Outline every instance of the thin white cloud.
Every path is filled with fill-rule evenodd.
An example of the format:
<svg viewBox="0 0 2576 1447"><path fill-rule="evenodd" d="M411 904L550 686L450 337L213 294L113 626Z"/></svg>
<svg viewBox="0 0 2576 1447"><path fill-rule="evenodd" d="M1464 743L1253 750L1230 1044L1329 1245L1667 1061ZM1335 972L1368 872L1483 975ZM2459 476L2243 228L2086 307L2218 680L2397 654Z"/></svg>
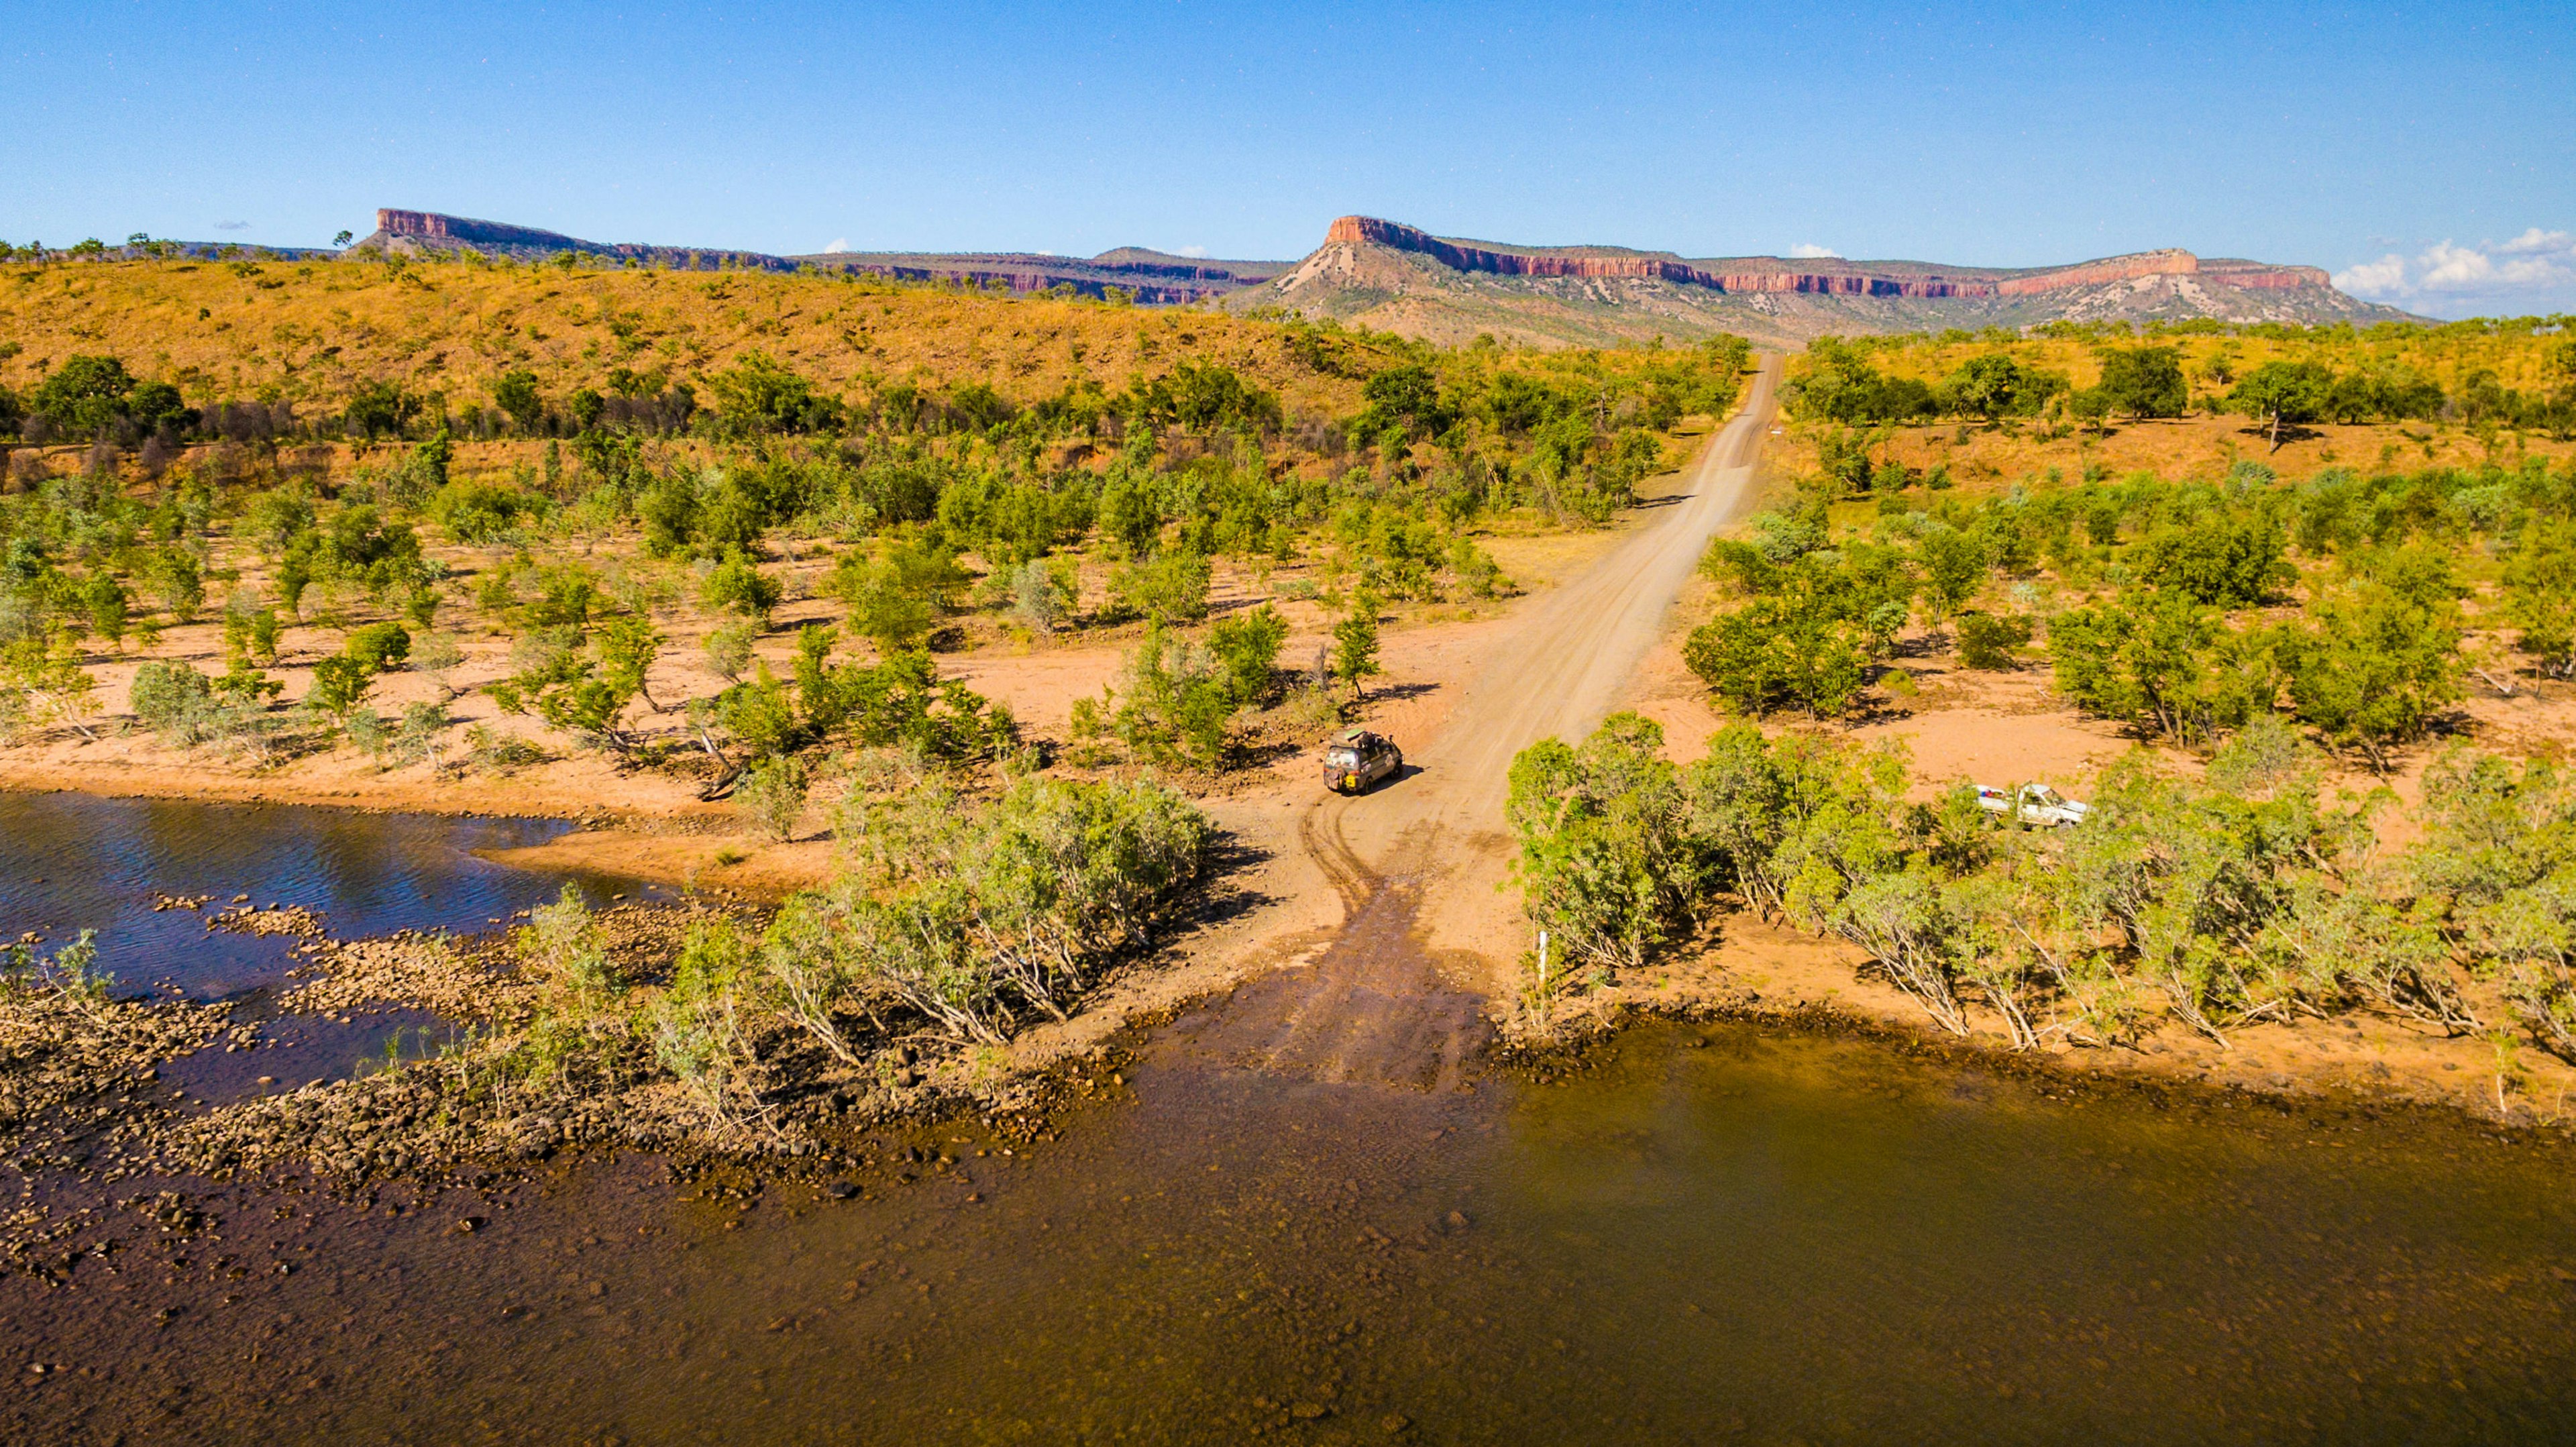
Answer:
<svg viewBox="0 0 2576 1447"><path fill-rule="evenodd" d="M2495 250L2509 254L2536 253L2565 253L2576 250L2576 237L2565 231L2545 231L2533 226L2520 236L2498 246Z"/></svg>
<svg viewBox="0 0 2576 1447"><path fill-rule="evenodd" d="M851 250L850 244L846 238L835 238L823 248L825 254L847 253Z"/></svg>
<svg viewBox="0 0 2576 1447"><path fill-rule="evenodd" d="M2401 303L2442 316L2525 314L2576 309L2576 233L2532 227L2507 241L2464 245L2446 237L2409 258L2394 251L2334 273L2334 285L2355 295L2379 301Z"/></svg>
<svg viewBox="0 0 2576 1447"><path fill-rule="evenodd" d="M1178 248L1175 254L1185 257L1194 258L1206 258L1209 253L1207 247L1200 245L1191 245Z"/></svg>
<svg viewBox="0 0 2576 1447"><path fill-rule="evenodd" d="M235 220L226 220L213 223L214 229L221 231L240 231L250 229L251 222Z"/></svg>
<svg viewBox="0 0 2576 1447"><path fill-rule="evenodd" d="M1810 242L1797 244L1790 249L1788 255L1793 258L1804 259L1840 259L1841 252Z"/></svg>
<svg viewBox="0 0 2576 1447"><path fill-rule="evenodd" d="M2361 263L2333 275L2333 283L2337 288L2353 294L2372 297L2400 294L2406 282L2404 257L2391 253L2373 262Z"/></svg>

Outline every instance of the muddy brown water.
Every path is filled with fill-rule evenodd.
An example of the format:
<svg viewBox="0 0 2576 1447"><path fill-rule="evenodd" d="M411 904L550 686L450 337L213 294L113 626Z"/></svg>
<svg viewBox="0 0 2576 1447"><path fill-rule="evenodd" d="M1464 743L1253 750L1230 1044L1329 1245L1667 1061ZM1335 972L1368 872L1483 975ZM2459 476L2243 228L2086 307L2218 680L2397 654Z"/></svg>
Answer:
<svg viewBox="0 0 2576 1447"><path fill-rule="evenodd" d="M288 1182L190 1188L208 1219L170 1232L128 1211L117 1249L77 1260L59 1282L0 1280L0 1338L15 1385L0 1408L0 1439L33 1442L1421 1442L2566 1441L2576 1358L2576 1219L2567 1152L2445 1117L2368 1107L2154 1096L1929 1060L1875 1043L1723 1025L1641 1027L1552 1079L1410 1054L1394 1041L1440 1039L1458 1004L1408 954L1404 890L1378 894L1304 984L1272 975L1140 1039L1034 1144L1006 1144L973 1121L879 1136L880 1157L901 1146L951 1159L853 1174L854 1200L802 1182L728 1195L639 1156L569 1162L490 1192L389 1187L352 1202ZM1330 1023L1373 992L1396 1025L1377 1031Z"/></svg>

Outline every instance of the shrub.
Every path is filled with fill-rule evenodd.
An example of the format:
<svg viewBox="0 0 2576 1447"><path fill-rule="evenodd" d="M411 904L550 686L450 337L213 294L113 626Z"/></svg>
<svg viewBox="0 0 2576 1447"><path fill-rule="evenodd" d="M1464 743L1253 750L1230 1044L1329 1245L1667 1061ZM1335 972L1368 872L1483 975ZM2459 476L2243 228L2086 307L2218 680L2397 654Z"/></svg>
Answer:
<svg viewBox="0 0 2576 1447"><path fill-rule="evenodd" d="M919 646L937 620L938 604L930 595L908 584L902 569L892 562L873 562L858 553L843 554L826 586L829 592L843 601L851 631L874 642L881 654L889 655Z"/></svg>
<svg viewBox="0 0 2576 1447"><path fill-rule="evenodd" d="M1289 630L1286 622L1270 604L1266 603L1220 620L1210 629L1209 646L1224 670L1226 690L1238 706L1247 707L1264 703L1273 693L1277 657Z"/></svg>
<svg viewBox="0 0 2576 1447"><path fill-rule="evenodd" d="M809 994L791 1013L800 1024L889 1007L960 1043L1000 1043L1031 1010L1060 1019L1105 962L1146 947L1204 870L1210 823L1183 795L1155 782L1085 784L1023 776L988 808L965 806L942 790L914 791L859 809L846 826L852 836L889 841L831 884L791 899L762 943L763 971L780 987Z"/></svg>
<svg viewBox="0 0 2576 1447"><path fill-rule="evenodd" d="M731 803L760 836L773 842L787 842L793 838L795 826L802 814L811 783L804 763L792 757L772 758L751 768L735 785Z"/></svg>
<svg viewBox="0 0 2576 1447"><path fill-rule="evenodd" d="M1014 612L1028 627L1043 633L1053 633L1072 618L1078 603L1078 576L1070 559L1032 559L1012 571L1010 578Z"/></svg>
<svg viewBox="0 0 2576 1447"><path fill-rule="evenodd" d="M2277 521L2259 514L2219 523L2207 520L2152 536L2141 547L2141 577L2161 587L2177 589L2201 604L2232 608L2262 604L2297 576L2283 558L2285 539Z"/></svg>
<svg viewBox="0 0 2576 1447"><path fill-rule="evenodd" d="M765 625L783 597L783 591L776 580L763 573L742 554L736 553L729 556L710 573L702 589L702 599L707 606L715 608L734 608Z"/></svg>
<svg viewBox="0 0 2576 1447"><path fill-rule="evenodd" d="M149 660L139 666L130 689L129 706L140 724L173 744L192 745L214 736L216 703L212 680L187 663L173 660Z"/></svg>
<svg viewBox="0 0 2576 1447"><path fill-rule="evenodd" d="M358 628L350 634L344 645L344 653L372 673L382 673L402 663L409 655L411 639L407 630L398 623L380 622Z"/></svg>
<svg viewBox="0 0 2576 1447"><path fill-rule="evenodd" d="M1687 803L1673 766L1660 757L1662 734L1658 725L1633 713L1619 713L1606 721L1579 749L1550 738L1521 751L1512 764L1505 815L1521 842L1515 870L1523 886L1525 910L1561 954L1614 968L1641 964L1662 942L1689 928L1701 900L1705 855L1686 830Z"/></svg>
<svg viewBox="0 0 2576 1447"><path fill-rule="evenodd" d="M435 766L438 761L440 737L448 722L445 710L440 704L419 700L406 706L397 729L389 742L388 752L399 763L428 763Z"/></svg>
<svg viewBox="0 0 2576 1447"><path fill-rule="evenodd" d="M1208 649L1184 637L1164 632L1159 623L1149 623L1144 639L1128 654L1114 723L1131 756L1148 763L1181 764L1212 771L1224 765L1228 746L1227 723L1236 705L1225 677L1218 673Z"/></svg>
<svg viewBox="0 0 2576 1447"><path fill-rule="evenodd" d="M359 709L348 716L342 726L351 744L363 752L380 759L387 753L394 736L394 730L387 725L384 719L369 709Z"/></svg>
<svg viewBox="0 0 2576 1447"><path fill-rule="evenodd" d="M426 504L429 515L462 545L480 545L505 540L525 521L536 521L548 509L546 500L513 487L489 482L453 482L437 490Z"/></svg>
<svg viewBox="0 0 2576 1447"><path fill-rule="evenodd" d="M2269 706L2279 687L2272 656L2260 637L2227 630L2214 613L2179 591L2146 595L2124 594L2102 603L2061 613L2050 622L2050 639L2057 689L2082 708L2102 716L2128 721L2146 732L2190 742L2207 740Z"/></svg>
<svg viewBox="0 0 2576 1447"><path fill-rule="evenodd" d="M702 646L710 668L730 683L738 680L751 661L753 642L760 630L756 624L746 621L721 625L706 634Z"/></svg>
<svg viewBox="0 0 2576 1447"><path fill-rule="evenodd" d="M2276 647L2296 714L2336 743L2361 749L2376 767L2385 768L2387 746L2423 738L2440 708L2462 697L2461 624L2448 598L2424 599L2375 582L2348 596L2328 598L2312 608L2308 625L2285 628Z"/></svg>
<svg viewBox="0 0 2576 1447"><path fill-rule="evenodd" d="M1212 567L1208 558L1193 552L1169 551L1148 562L1120 568L1109 584L1110 597L1121 613L1167 623L1199 621L1207 616Z"/></svg>
<svg viewBox="0 0 2576 1447"><path fill-rule="evenodd" d="M2027 617L1969 612L1958 615L1956 625L1959 653L1964 666L1972 670L2001 671L2016 666L2015 651L2029 642L2032 635L2032 623Z"/></svg>
<svg viewBox="0 0 2576 1447"><path fill-rule="evenodd" d="M409 654L409 633L398 624L387 622L364 626L351 633L340 654L320 660L314 666L313 685L307 701L313 707L346 720L370 692L376 676L399 663Z"/></svg>

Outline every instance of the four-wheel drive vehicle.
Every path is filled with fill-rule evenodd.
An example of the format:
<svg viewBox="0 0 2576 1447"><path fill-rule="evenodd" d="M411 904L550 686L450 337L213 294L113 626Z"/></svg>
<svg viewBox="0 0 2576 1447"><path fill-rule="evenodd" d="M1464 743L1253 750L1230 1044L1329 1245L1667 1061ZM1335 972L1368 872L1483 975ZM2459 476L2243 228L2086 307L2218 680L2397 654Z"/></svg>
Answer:
<svg viewBox="0 0 2576 1447"><path fill-rule="evenodd" d="M1325 783L1337 792L1358 793L1380 780L1400 774L1403 764L1401 750L1391 741L1366 729L1347 729L1327 740L1324 757Z"/></svg>
<svg viewBox="0 0 2576 1447"><path fill-rule="evenodd" d="M2084 803L2065 799L2045 784L2027 784L2019 789L2019 808L2015 812L2004 790L1980 785L1977 790L1979 806L1988 812L1999 814L2017 814L2019 823L2039 827L2056 827L2082 823L2089 813L2089 806Z"/></svg>

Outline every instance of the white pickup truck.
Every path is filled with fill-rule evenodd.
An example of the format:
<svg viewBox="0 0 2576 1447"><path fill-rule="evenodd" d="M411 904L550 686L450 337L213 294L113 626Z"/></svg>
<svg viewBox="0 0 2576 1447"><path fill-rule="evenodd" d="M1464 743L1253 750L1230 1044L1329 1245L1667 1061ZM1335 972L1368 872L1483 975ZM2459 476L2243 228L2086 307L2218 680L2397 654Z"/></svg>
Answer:
<svg viewBox="0 0 2576 1447"><path fill-rule="evenodd" d="M2066 799L2044 784L2027 784L2020 787L2018 810L2005 790L1983 786L1977 788L1978 805L1988 813L2017 816L2020 823L2036 827L2058 827L2082 823L2089 813L2089 805Z"/></svg>

